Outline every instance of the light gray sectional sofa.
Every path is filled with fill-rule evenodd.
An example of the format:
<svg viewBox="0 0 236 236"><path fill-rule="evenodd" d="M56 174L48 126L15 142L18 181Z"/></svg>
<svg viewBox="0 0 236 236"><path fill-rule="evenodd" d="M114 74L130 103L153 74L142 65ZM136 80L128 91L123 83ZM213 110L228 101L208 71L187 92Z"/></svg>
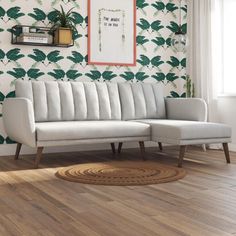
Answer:
<svg viewBox="0 0 236 236"><path fill-rule="evenodd" d="M114 143L119 143L119 152L121 151L122 143L125 142L135 141L139 142L141 148L141 152L144 158L144 141L154 141L159 143L159 147L162 148L162 143L180 145L179 166L181 168L186 145L199 144L222 143L228 164L230 161L227 143L231 141L231 128L223 124L211 123L206 123L207 113L207 107L205 102L200 99L180 99L164 98L162 86L158 84L136 83L137 84L125 83L59 82L36 82L16 81L16 98L6 99L3 105L3 119L6 132L10 138L18 142L15 159L18 159L22 143L31 147L37 147L37 154L34 167L38 167L43 149L43 147L53 146L74 145L98 143L110 143L115 153L115 147Z"/></svg>

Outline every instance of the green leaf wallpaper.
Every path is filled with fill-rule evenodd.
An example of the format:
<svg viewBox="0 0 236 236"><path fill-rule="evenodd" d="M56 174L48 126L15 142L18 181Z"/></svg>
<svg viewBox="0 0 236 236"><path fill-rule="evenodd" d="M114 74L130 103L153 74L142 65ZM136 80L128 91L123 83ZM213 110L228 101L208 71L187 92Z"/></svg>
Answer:
<svg viewBox="0 0 236 236"><path fill-rule="evenodd" d="M180 0L137 0L137 67L101 66L87 65L88 58L87 51L87 28L88 24L87 9L87 0L78 0L74 1L66 0L0 0L0 144L11 144L12 142L5 133L2 121L2 104L5 98L14 96L14 84L16 80L49 80L53 81L57 80L64 81L99 81L144 83L147 82L164 84L166 96L173 97L185 97L186 59L185 53L178 53L173 50L171 46L171 38L178 28L179 20L179 10L178 8ZM76 40L74 47L68 48L46 47L40 47L11 45L11 27L17 24L37 26L50 26L55 17L55 8L60 9L60 3L67 11L73 7L73 13L78 32L75 36ZM181 9L182 13L182 30L187 31L186 17L187 11L187 0L183 0Z"/></svg>

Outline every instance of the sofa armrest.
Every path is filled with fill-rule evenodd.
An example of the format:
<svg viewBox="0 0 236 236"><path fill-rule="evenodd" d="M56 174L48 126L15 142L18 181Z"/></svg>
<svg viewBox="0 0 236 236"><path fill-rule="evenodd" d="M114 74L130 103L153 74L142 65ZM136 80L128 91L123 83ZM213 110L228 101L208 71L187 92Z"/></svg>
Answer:
<svg viewBox="0 0 236 236"><path fill-rule="evenodd" d="M206 102L202 99L196 98L166 98L165 100L167 116L168 119L177 120L182 120L199 121L203 121L203 122L207 121L207 106Z"/></svg>
<svg viewBox="0 0 236 236"><path fill-rule="evenodd" d="M9 98L4 101L3 106L3 122L5 130L8 136L15 141L29 146L34 147L36 146L35 124L34 113L32 102L28 99L24 98Z"/></svg>

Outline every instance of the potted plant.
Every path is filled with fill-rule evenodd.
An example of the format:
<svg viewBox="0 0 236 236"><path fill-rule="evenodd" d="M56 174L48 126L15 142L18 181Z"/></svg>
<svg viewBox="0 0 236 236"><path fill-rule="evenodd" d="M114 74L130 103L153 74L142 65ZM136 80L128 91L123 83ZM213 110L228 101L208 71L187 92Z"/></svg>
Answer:
<svg viewBox="0 0 236 236"><path fill-rule="evenodd" d="M61 11L56 9L55 10L56 13L54 22L51 28L50 32L54 32L54 42L55 44L64 45L69 45L73 43L73 35L74 33L78 33L76 27L75 20L73 16L73 12L71 11L75 8L72 8L67 12L66 13L62 6L59 7L61 7Z"/></svg>

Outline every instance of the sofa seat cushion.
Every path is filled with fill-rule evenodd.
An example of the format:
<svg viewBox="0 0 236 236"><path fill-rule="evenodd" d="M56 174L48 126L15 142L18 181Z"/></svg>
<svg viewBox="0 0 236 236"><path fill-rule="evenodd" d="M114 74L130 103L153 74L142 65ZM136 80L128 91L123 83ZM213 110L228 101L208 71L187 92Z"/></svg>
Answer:
<svg viewBox="0 0 236 236"><path fill-rule="evenodd" d="M67 121L65 122L44 122L36 123L37 141L47 141L70 140L98 139L107 138L135 137L150 137L150 125L143 123L128 121Z"/></svg>
<svg viewBox="0 0 236 236"><path fill-rule="evenodd" d="M160 140L160 141L164 142L165 140L170 143L176 144L180 144L179 140L200 140L198 139L204 140L208 139L231 138L231 128L226 125L217 123L201 122L194 121L174 120L139 120L139 122L145 123L151 125L151 135L153 140L156 141Z"/></svg>

